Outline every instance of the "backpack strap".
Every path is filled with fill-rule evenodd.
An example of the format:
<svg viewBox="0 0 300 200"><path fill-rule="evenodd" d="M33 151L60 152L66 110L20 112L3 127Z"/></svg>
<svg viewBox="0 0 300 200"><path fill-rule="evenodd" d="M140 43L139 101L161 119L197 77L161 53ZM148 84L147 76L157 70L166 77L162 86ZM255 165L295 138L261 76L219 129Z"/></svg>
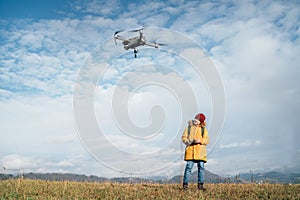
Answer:
<svg viewBox="0 0 300 200"><path fill-rule="evenodd" d="M202 133L202 138L204 135L204 131L205 127L201 127Z"/></svg>
<svg viewBox="0 0 300 200"><path fill-rule="evenodd" d="M188 129L188 137L187 137L188 139L190 135L190 131L191 127L189 124Z"/></svg>

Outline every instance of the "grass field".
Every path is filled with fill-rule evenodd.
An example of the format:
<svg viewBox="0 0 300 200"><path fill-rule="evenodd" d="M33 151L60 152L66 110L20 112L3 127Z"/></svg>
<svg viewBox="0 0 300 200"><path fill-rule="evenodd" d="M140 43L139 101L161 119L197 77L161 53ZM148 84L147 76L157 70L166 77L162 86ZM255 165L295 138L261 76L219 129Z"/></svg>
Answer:
<svg viewBox="0 0 300 200"><path fill-rule="evenodd" d="M8 180L0 181L0 199L72 199L154 199L231 199L252 199L300 199L300 185L265 184L206 184L205 186L208 190L205 192L197 190L197 184L190 184L189 190L185 191L181 189L181 185L177 184L134 184L108 183L69 182L58 182L35 180L14 179Z"/></svg>

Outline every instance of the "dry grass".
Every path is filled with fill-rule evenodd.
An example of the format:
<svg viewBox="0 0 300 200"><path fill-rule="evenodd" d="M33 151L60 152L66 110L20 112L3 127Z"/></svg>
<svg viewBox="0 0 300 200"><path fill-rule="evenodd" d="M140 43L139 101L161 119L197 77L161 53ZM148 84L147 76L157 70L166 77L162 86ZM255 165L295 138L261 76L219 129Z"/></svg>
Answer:
<svg viewBox="0 0 300 200"><path fill-rule="evenodd" d="M256 184L206 184L205 186L208 190L205 192L197 190L196 184L191 184L188 191L181 190L181 185L177 184L132 184L110 183L95 183L73 182L55 182L36 180L28 180L18 179L16 180L10 180L0 181L0 199L82 199L148 199L218 199L272 199L300 199L300 185L265 184L260 185Z"/></svg>

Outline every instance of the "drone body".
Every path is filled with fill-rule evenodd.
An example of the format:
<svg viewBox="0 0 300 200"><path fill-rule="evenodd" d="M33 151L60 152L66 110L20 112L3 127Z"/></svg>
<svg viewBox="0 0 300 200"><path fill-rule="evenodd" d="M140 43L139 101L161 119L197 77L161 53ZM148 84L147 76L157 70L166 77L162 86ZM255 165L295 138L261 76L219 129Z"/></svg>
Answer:
<svg viewBox="0 0 300 200"><path fill-rule="evenodd" d="M133 49L134 51L134 55L136 59L137 56L137 51L138 53L137 47L146 45L151 47L158 48L159 46L163 46L165 44L153 43L147 43L145 36L143 34L143 29L135 29L137 30L123 31L116 31L114 35L115 44L117 44L116 40L121 40L125 50ZM139 32L139 36L131 37L133 38L128 38L128 39L118 34L122 32Z"/></svg>

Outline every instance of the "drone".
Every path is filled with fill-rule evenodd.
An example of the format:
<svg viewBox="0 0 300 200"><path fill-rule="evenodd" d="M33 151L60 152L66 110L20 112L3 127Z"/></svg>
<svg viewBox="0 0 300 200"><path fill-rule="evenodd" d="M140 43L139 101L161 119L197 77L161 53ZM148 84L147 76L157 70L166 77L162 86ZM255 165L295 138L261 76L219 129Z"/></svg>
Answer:
<svg viewBox="0 0 300 200"><path fill-rule="evenodd" d="M115 32L114 35L114 39L116 46L117 44L117 40L121 40L125 50L133 49L135 59L137 56L138 51L137 47L146 45L152 47L157 48L160 46L164 46L167 44L157 43L158 42L151 43L147 43L147 41L144 34L143 33L143 28L139 29L129 30L128 31L124 30L120 30ZM124 32L139 32L139 35L128 39L123 36L119 35L119 33L123 33Z"/></svg>

